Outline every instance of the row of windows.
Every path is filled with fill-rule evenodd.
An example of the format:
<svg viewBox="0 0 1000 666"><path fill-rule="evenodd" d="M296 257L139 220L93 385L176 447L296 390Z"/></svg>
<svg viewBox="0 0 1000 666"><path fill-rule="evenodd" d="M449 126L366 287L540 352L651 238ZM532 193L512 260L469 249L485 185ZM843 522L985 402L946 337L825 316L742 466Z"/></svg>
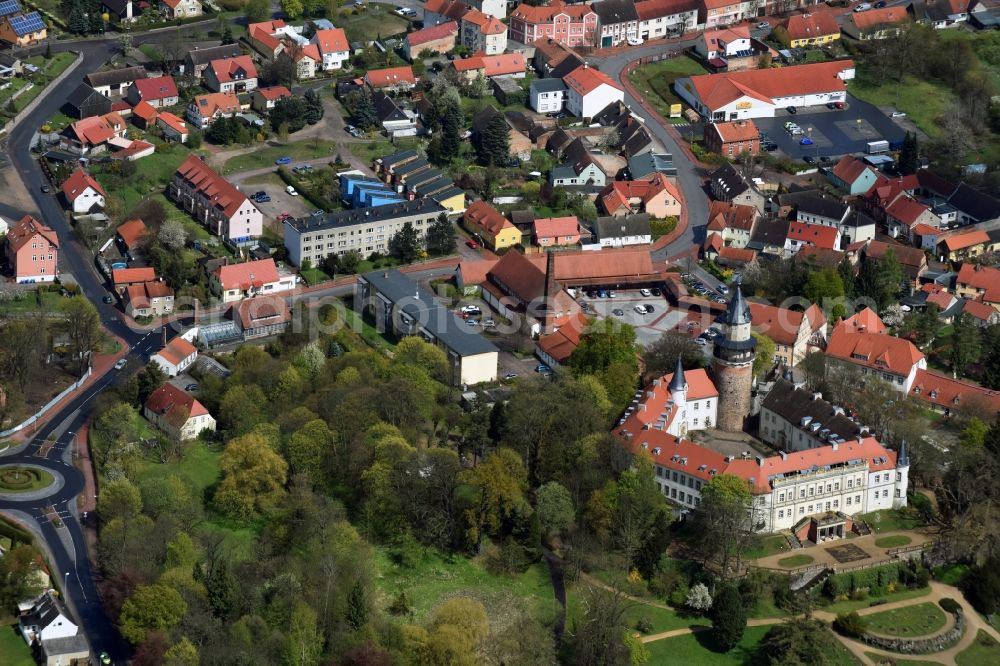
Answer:
<svg viewBox="0 0 1000 666"><path fill-rule="evenodd" d="M675 470L667 470L660 466L656 466L656 472L657 476L669 480L682 486L687 485L687 487L700 491L702 487L702 481L683 473L679 473Z"/></svg>
<svg viewBox="0 0 1000 666"><path fill-rule="evenodd" d="M684 492L678 492L676 488L669 488L664 487L663 489L664 495L683 503L691 505L692 504L696 506L700 503L700 497Z"/></svg>

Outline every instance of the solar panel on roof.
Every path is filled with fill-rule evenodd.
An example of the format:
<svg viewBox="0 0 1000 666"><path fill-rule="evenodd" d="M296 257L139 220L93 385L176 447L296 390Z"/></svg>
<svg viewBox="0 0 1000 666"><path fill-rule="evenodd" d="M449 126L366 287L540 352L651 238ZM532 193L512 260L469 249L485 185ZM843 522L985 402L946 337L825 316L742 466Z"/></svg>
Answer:
<svg viewBox="0 0 1000 666"><path fill-rule="evenodd" d="M25 15L10 18L11 27L18 36L23 36L31 33L38 32L45 29L45 25L40 15L36 12L32 12Z"/></svg>
<svg viewBox="0 0 1000 666"><path fill-rule="evenodd" d="M0 3L0 16L5 16L21 12L21 7L18 0L2 0Z"/></svg>

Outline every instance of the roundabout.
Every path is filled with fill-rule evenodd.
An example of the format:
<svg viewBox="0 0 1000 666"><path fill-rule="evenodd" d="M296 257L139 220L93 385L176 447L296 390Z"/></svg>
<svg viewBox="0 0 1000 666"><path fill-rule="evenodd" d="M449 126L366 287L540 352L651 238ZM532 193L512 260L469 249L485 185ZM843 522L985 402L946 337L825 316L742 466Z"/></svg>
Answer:
<svg viewBox="0 0 1000 666"><path fill-rule="evenodd" d="M0 466L0 498L12 500L26 500L41 499L59 491L64 485L63 476L58 471L31 464L8 464Z"/></svg>

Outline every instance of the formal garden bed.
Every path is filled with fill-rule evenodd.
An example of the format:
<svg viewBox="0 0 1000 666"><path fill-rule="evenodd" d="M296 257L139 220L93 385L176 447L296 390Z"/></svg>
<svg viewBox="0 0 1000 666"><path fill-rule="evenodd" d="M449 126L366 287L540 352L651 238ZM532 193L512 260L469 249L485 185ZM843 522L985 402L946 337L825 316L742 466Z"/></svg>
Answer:
<svg viewBox="0 0 1000 666"><path fill-rule="evenodd" d="M0 468L0 492L11 493L28 492L45 488L54 483L54 477L47 471L39 468L18 466Z"/></svg>

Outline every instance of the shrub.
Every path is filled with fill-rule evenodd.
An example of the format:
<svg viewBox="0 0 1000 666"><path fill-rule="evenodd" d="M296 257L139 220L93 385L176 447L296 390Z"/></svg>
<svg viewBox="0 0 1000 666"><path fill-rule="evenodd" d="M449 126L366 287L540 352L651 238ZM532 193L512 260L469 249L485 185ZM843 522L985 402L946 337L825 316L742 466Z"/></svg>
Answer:
<svg viewBox="0 0 1000 666"><path fill-rule="evenodd" d="M940 607L945 611L949 613L956 613L961 609L961 605L954 599L946 597L947 598L942 598L939 602Z"/></svg>
<svg viewBox="0 0 1000 666"><path fill-rule="evenodd" d="M642 616L635 622L634 628L641 633L647 634L652 632L654 627L652 623L646 616Z"/></svg>
<svg viewBox="0 0 1000 666"><path fill-rule="evenodd" d="M837 615L834 624L834 628L840 633L846 636L856 638L861 636L867 631L867 621L856 612L854 611L847 613L841 613Z"/></svg>
<svg viewBox="0 0 1000 666"><path fill-rule="evenodd" d="M408 615L411 611L411 605L404 591L400 591L388 608L391 615L398 616L403 616Z"/></svg>
<svg viewBox="0 0 1000 666"><path fill-rule="evenodd" d="M851 589L851 578L850 574L834 574L829 577L825 583L824 590L829 597L836 598L850 593Z"/></svg>

